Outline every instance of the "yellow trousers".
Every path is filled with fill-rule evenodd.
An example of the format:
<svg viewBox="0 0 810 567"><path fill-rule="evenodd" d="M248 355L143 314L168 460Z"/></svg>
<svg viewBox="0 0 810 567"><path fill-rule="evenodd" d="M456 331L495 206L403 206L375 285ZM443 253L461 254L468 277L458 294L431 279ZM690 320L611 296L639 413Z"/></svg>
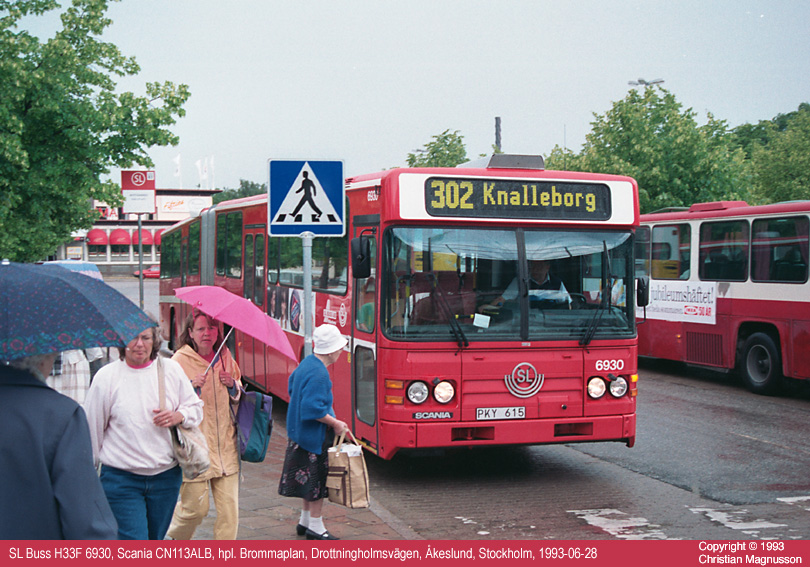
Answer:
<svg viewBox="0 0 810 567"><path fill-rule="evenodd" d="M216 513L213 536L217 540L235 540L238 532L238 507L239 477L238 473L232 475L213 478L208 481L194 482L183 481L180 492L180 499L175 508L173 518L167 534L170 538L177 540L189 540L208 513L210 504L209 493L213 496Z"/></svg>

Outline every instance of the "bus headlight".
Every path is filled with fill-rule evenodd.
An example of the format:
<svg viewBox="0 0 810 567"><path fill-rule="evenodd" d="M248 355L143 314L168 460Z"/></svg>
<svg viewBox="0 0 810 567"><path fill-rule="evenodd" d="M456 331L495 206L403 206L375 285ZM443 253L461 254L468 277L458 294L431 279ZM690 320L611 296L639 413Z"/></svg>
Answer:
<svg viewBox="0 0 810 567"><path fill-rule="evenodd" d="M454 386L448 381L441 381L435 386L433 395L436 401L442 404L449 403L453 398L455 394Z"/></svg>
<svg viewBox="0 0 810 567"><path fill-rule="evenodd" d="M603 379L599 377L593 377L589 379L587 386L588 395L594 399L598 399L602 397L605 393L607 388L605 383Z"/></svg>
<svg viewBox="0 0 810 567"><path fill-rule="evenodd" d="M407 390L407 396L410 401L415 404L421 404L427 400L429 392L428 386L424 382L416 381L411 383Z"/></svg>
<svg viewBox="0 0 810 567"><path fill-rule="evenodd" d="M621 397L627 393L628 389L628 384L625 378L620 376L616 378L610 382L609 390L612 395L617 398Z"/></svg>

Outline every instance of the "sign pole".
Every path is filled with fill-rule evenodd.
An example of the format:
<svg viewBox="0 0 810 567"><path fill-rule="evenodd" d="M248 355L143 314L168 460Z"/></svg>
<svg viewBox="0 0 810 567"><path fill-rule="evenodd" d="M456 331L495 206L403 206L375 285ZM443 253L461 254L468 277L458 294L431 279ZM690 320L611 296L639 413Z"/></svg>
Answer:
<svg viewBox="0 0 810 567"><path fill-rule="evenodd" d="M304 335L305 341L304 352L304 356L309 356L312 352L313 347L312 342L312 316L313 312L312 297L312 246L314 233L307 231L301 234L303 246L303 292L304 296L303 301Z"/></svg>
<svg viewBox="0 0 810 567"><path fill-rule="evenodd" d="M144 308L144 286L143 263L143 246L142 242L143 238L142 227L142 214L138 212L138 227L137 231L138 237L139 270L139 307L142 311Z"/></svg>
<svg viewBox="0 0 810 567"><path fill-rule="evenodd" d="M155 214L156 206L155 171L121 171L122 182L121 186L124 199L123 214L136 214L138 222L137 226L138 244L139 286L139 309L144 310L143 251L142 214Z"/></svg>

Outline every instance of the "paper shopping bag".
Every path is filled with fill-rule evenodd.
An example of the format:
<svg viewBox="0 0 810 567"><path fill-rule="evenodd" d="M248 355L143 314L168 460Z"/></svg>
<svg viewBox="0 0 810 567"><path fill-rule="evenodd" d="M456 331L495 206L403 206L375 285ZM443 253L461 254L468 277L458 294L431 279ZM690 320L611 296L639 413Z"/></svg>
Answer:
<svg viewBox="0 0 810 567"><path fill-rule="evenodd" d="M369 506L369 488L368 475L362 448L358 445L354 439L345 443L345 433L336 439L332 447L328 449L328 471L326 483L329 501L349 508L365 508Z"/></svg>

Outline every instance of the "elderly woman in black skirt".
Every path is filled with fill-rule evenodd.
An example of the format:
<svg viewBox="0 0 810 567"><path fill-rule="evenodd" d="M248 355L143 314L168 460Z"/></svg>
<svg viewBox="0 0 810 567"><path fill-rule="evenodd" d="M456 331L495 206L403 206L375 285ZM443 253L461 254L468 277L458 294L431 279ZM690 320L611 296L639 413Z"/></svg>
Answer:
<svg viewBox="0 0 810 567"><path fill-rule="evenodd" d="M279 487L279 495L302 498L302 511L296 530L297 534L312 540L338 540L325 529L322 516L323 499L326 495L327 459L327 450L333 441L333 436L348 430L347 424L335 417L333 407L332 385L327 367L337 361L348 341L334 325L325 324L316 328L313 334L313 354L305 358L289 377L288 390L290 397L287 414L287 431L289 440Z"/></svg>

